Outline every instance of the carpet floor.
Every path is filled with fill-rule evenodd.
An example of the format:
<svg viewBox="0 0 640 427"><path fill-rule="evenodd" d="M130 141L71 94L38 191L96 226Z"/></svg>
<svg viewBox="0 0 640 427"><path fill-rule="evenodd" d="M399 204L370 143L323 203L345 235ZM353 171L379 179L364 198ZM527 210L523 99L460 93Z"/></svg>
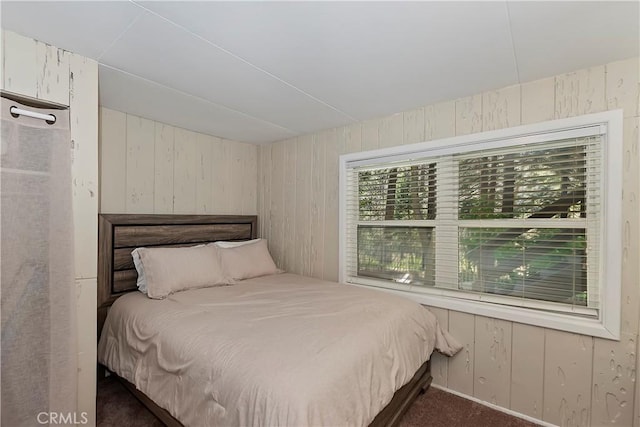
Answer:
<svg viewBox="0 0 640 427"><path fill-rule="evenodd" d="M402 419L400 426L405 427L528 427L536 425L531 423L432 387L425 393L418 397ZM112 378L107 378L98 382L97 405L97 427L163 427L162 423L119 383Z"/></svg>

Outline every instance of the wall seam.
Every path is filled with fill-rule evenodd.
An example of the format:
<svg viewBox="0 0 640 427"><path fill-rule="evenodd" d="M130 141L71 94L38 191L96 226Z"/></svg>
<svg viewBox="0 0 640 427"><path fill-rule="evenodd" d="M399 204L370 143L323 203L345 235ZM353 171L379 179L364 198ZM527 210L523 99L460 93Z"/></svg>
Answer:
<svg viewBox="0 0 640 427"><path fill-rule="evenodd" d="M323 201L322 205L323 211L321 228L322 230L322 240L323 238L322 253L323 257L322 259L321 278L325 279L326 262L327 262L325 257L326 251L326 222L327 191L327 146L330 142L330 140L332 133L335 137L335 131L332 132L333 128L325 132L327 137L325 139L323 144L323 149L324 153L323 158L323 168L325 172L322 183L323 189Z"/></svg>
<svg viewBox="0 0 640 427"><path fill-rule="evenodd" d="M154 150L153 157L154 161L153 162L153 171L152 175L153 179L153 185L152 206L152 210L155 214L156 212L156 158L157 146L156 148L157 138L157 130L158 126L156 121L153 121L153 146Z"/></svg>
<svg viewBox="0 0 640 427"><path fill-rule="evenodd" d="M128 172L127 174L128 168L129 136L128 127L129 115L125 113L125 121L124 125L125 139L125 147L124 154L125 152L124 167L124 173L125 177L124 182L124 208L125 212L129 212L128 205L128 199L129 201L127 184L128 178Z"/></svg>
<svg viewBox="0 0 640 427"><path fill-rule="evenodd" d="M173 135L172 163L172 181L173 185L172 198L172 206L171 208L172 214L175 214L175 197L176 191L175 174L176 162L175 141L176 136L175 133L175 127L173 130Z"/></svg>
<svg viewBox="0 0 640 427"><path fill-rule="evenodd" d="M515 323L511 322L510 350L509 354L510 354L509 378L509 382L508 403L508 408L512 409L512 403L511 398L513 386L513 335L514 337L513 331Z"/></svg>

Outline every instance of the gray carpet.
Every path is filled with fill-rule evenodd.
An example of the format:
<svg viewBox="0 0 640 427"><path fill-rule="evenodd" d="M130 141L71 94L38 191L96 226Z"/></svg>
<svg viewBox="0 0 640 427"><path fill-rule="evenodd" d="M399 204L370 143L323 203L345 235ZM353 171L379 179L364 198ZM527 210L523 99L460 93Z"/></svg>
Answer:
<svg viewBox="0 0 640 427"><path fill-rule="evenodd" d="M401 427L511 427L530 427L536 425L508 415L476 403L442 391L432 387L417 399L405 415L401 422ZM97 427L160 427L164 425L151 413L131 394L113 378L107 378L98 382L97 409Z"/></svg>

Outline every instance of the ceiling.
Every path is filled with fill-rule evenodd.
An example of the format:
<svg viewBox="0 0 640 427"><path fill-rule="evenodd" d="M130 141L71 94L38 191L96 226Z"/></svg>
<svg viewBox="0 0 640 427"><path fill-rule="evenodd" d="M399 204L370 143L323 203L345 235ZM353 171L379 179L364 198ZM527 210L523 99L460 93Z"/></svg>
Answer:
<svg viewBox="0 0 640 427"><path fill-rule="evenodd" d="M498 88L639 55L640 47L640 2L510 2L257 2L133 1L13 2L1 1L2 27L99 61L100 105L216 136L252 143L266 143Z"/></svg>

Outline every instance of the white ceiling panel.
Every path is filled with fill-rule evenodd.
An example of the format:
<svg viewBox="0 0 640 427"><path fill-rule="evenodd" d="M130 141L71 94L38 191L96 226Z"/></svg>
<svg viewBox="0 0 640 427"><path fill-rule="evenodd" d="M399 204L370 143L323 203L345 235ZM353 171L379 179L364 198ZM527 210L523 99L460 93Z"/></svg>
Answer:
<svg viewBox="0 0 640 427"><path fill-rule="evenodd" d="M105 66L99 66L100 78L100 104L105 107L121 111L199 132L238 141L247 141L259 144L292 137L295 133L271 124L254 119L211 103L205 100L188 95Z"/></svg>
<svg viewBox="0 0 640 427"><path fill-rule="evenodd" d="M508 6L512 25L513 41L517 59L521 81L530 81L556 74L577 70L596 64L602 64L619 59L638 56L640 52L640 2L636 1L618 2L614 1L596 2L558 2L510 2Z"/></svg>
<svg viewBox="0 0 640 427"><path fill-rule="evenodd" d="M359 119L383 115L435 101L516 83L517 77L505 2L292 2L221 2L140 2L143 6L169 19L331 105Z"/></svg>
<svg viewBox="0 0 640 427"><path fill-rule="evenodd" d="M56 1L24 2L0 1L3 28L96 59L100 64L101 103L107 107L226 138L248 142L263 143L403 111L443 100L447 100L640 55L640 2L594 1L387 1L331 2L211 1Z"/></svg>
<svg viewBox="0 0 640 427"><path fill-rule="evenodd" d="M151 14L145 14L101 57L101 62L191 94L204 98L233 109L240 110L250 115L299 132L309 132L330 127L335 123L344 124L354 120L318 102L296 89L219 49L161 18Z"/></svg>
<svg viewBox="0 0 640 427"><path fill-rule="evenodd" d="M95 59L144 11L131 2L109 1L67 1L63 2L53 1L3 1L1 2L2 28L7 29L82 55Z"/></svg>

